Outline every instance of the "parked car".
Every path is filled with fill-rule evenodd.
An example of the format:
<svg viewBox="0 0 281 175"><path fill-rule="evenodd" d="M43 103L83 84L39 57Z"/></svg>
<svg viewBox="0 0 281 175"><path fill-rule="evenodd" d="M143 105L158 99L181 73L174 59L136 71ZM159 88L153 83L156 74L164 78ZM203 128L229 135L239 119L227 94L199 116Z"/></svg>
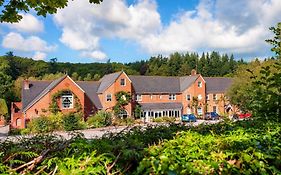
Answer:
<svg viewBox="0 0 281 175"><path fill-rule="evenodd" d="M253 115L250 113L240 113L239 115L239 119L249 118Z"/></svg>
<svg viewBox="0 0 281 175"><path fill-rule="evenodd" d="M193 114L183 114L181 118L181 121L184 122L196 122L196 120L197 120L195 115Z"/></svg>
<svg viewBox="0 0 281 175"><path fill-rule="evenodd" d="M205 115L204 119L207 120L218 120L220 117L220 115L215 112L207 112Z"/></svg>

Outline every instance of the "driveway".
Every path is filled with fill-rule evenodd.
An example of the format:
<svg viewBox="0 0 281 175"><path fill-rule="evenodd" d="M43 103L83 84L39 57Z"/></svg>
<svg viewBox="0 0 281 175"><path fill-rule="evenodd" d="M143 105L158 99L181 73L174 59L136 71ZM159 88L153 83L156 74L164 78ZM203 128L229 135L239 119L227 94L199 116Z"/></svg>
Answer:
<svg viewBox="0 0 281 175"><path fill-rule="evenodd" d="M166 123L146 123L148 124L143 124L131 126L112 126L100 128L91 129L81 130L75 131L83 134L85 138L90 139L95 138L99 138L108 133L118 133L122 131L122 130L129 129L135 126L140 126L144 128L148 126L149 125L169 125ZM18 138L23 137L32 137L32 135L20 136L8 136L9 127L4 127L0 128L0 141L7 139L17 140ZM220 120L208 120L210 121L202 120L197 120L196 122L188 123L186 123L186 125L190 125L197 126L201 124L214 124L220 122ZM66 139L70 139L72 136L73 131L69 132L63 131L58 131L53 133L59 135Z"/></svg>
<svg viewBox="0 0 281 175"><path fill-rule="evenodd" d="M3 137L7 137L8 135L9 129L9 125L5 126L1 126L0 129L0 139Z"/></svg>

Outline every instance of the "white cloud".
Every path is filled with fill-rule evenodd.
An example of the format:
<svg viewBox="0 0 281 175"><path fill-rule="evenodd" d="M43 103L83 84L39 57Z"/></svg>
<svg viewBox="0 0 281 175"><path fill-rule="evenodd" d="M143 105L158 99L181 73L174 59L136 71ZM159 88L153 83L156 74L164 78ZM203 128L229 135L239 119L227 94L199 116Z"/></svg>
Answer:
<svg viewBox="0 0 281 175"><path fill-rule="evenodd" d="M38 51L36 52L35 53L32 58L35 60L44 60L46 58L47 54L43 52Z"/></svg>
<svg viewBox="0 0 281 175"><path fill-rule="evenodd" d="M52 51L57 47L53 45L48 45L47 42L36 36L31 36L24 38L21 34L13 32L10 32L3 38L2 45L5 48L12 49L12 50L28 52L33 51L45 51L47 52Z"/></svg>
<svg viewBox="0 0 281 175"><path fill-rule="evenodd" d="M234 1L230 0L220 0L214 1L206 0L202 0L197 7L195 11L187 11L179 16L160 32L157 35L153 35L142 40L140 42L143 48L151 53L171 53L177 51L191 51L206 50L204 51L216 50L224 52L230 52L238 54L253 54L253 56L260 56L267 52L268 48L264 40L270 37L269 27L276 24L281 13L281 3L276 0L249 0L251 1L238 0Z"/></svg>
<svg viewBox="0 0 281 175"><path fill-rule="evenodd" d="M54 18L55 23L62 28L62 34L60 40L61 42L72 49L77 50L82 52L81 56L86 57L90 56L100 60L106 58L106 56L101 50L99 42L101 38L117 38L136 41L140 40L150 34L155 34L161 29L161 23L160 16L156 9L157 7L155 2L151 0L141 0L134 5L128 6L124 0L109 0L105 1L99 5L89 5L88 0L82 0L78 1L69 1L68 7L59 11Z"/></svg>
<svg viewBox="0 0 281 175"><path fill-rule="evenodd" d="M81 0L79 1L69 1L68 7L58 11L54 18L55 23L62 29L61 42L72 49L80 51L82 57L89 57L101 60L106 58L106 54L101 51L100 40L104 38L114 38L128 40L138 43L144 51L153 54L168 54L177 51L181 52L192 51L210 51L214 50L237 54L257 56L266 55L268 47L264 40L270 37L271 33L267 29L280 21L281 7L280 0L238 0L234 1L230 0L201 0L195 9L191 11L182 11L166 25L162 24L155 0L139 0L134 4L128 5L125 0L107 0L99 5L89 5L88 0Z"/></svg>
<svg viewBox="0 0 281 175"><path fill-rule="evenodd" d="M106 54L100 51L95 51L91 52L82 52L82 54L80 54L84 57L87 57L95 59L101 61L105 60L107 58Z"/></svg>
<svg viewBox="0 0 281 175"><path fill-rule="evenodd" d="M37 18L30 14L21 14L23 17L21 21L20 22L11 24L12 23L5 23L9 28L14 29L15 29L20 32L24 32L33 33L42 32L44 30L44 26L43 22L37 19Z"/></svg>

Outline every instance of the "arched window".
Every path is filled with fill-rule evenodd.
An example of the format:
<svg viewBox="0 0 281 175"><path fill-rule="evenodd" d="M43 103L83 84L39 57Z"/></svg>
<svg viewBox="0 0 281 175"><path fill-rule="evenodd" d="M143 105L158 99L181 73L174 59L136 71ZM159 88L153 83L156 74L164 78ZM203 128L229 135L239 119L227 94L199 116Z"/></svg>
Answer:
<svg viewBox="0 0 281 175"><path fill-rule="evenodd" d="M21 119L19 118L17 119L16 120L16 126L21 126Z"/></svg>
<svg viewBox="0 0 281 175"><path fill-rule="evenodd" d="M73 94L69 91L67 91L63 93L61 97L62 107L64 109L69 109L73 108Z"/></svg>
<svg viewBox="0 0 281 175"><path fill-rule="evenodd" d="M121 109L118 115L119 117L123 119L123 118L127 118L128 116L128 114L126 110L122 109L122 111Z"/></svg>

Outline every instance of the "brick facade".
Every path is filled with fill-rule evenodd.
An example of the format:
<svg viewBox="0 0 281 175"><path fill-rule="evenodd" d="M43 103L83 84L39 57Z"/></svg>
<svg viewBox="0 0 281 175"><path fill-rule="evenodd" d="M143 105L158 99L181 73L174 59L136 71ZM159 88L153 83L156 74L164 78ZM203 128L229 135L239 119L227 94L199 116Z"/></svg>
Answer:
<svg viewBox="0 0 281 175"><path fill-rule="evenodd" d="M135 104L139 104L147 108L142 111L147 111L146 115L151 115L154 117L169 115L174 115L178 118L181 114L190 113L194 113L200 115L204 115L205 112L216 111L220 114L225 113L225 105L229 102L227 102L223 92L218 93L217 92L213 98L214 93L210 93L207 89L208 85L203 76L197 75L182 77L169 77L171 78L157 77L144 77L140 76L134 77L128 76L123 72L118 72L104 76L99 82L74 82L68 75L57 80L50 82L30 82L30 85L26 85L26 81L23 86L22 102L12 103L12 107L11 126L14 128L24 128L27 121L28 121L41 115L47 115L50 113L48 109L52 101L52 96L59 91L68 90L79 99L85 119L99 110L112 111L117 102L115 98L115 94L121 91L126 92L132 96L131 102L124 107L128 115L133 117ZM61 99L60 97L56 102L63 113L74 112L75 108L63 109ZM146 82L150 79L160 82L153 85L153 82ZM170 109L163 109L163 106L169 106ZM141 81L147 84L143 88ZM141 98L141 100L137 99L137 95ZM172 112L172 108L176 108L176 110ZM175 82L173 85L170 81ZM209 83L212 80L208 79ZM196 99L198 103L195 103Z"/></svg>

